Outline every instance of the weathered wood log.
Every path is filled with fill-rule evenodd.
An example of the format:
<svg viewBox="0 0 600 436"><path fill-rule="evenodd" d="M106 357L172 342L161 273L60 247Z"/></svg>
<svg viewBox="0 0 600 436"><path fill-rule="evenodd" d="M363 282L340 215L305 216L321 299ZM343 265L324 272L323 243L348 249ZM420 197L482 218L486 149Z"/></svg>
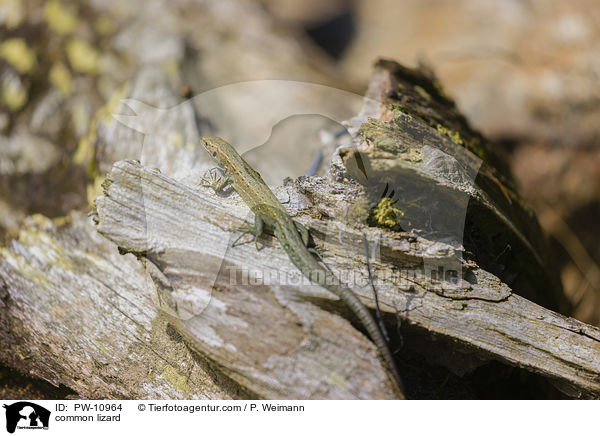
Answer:
<svg viewBox="0 0 600 436"><path fill-rule="evenodd" d="M224 200L208 192L193 190L134 162L123 162L116 165L108 180L105 196L98 199L98 229L126 251L141 253L157 268L167 272L160 281L164 304L184 319L174 321L194 347L240 384L264 397L338 397L331 390L342 389L339 382L362 398L387 391L381 388L383 372L366 337L356 338L351 328L329 312L332 297L321 288L272 285L242 285L231 281L231 271L257 271L267 276L269 271L293 271L293 267L276 242L264 241L265 248L257 253L253 244L239 246L224 253L224 241L230 241L230 231L240 224L247 212L239 199ZM476 280L466 287L448 292L431 290L425 277L414 277L405 289L399 288L395 274L386 270L396 266L413 267L433 252L427 241L405 235L395 235L390 232L380 241L386 262L376 264L378 275L392 278L378 282L379 299L385 311L398 314L410 324L447 340L471 348L479 360L500 360L541 374L580 394L596 397L600 392L598 374L600 366L600 330L547 310L515 294L495 277L474 265L468 267ZM352 194L345 185L330 185L321 180L306 180L300 184L285 187L291 198L297 199L309 192L319 195L321 201L333 203L341 201L340 192L352 199ZM355 271L365 271L360 249L353 253L330 238L317 245L328 254L327 263L335 271L345 267ZM306 212L296 218L317 235L324 235L329 223ZM199 303L200 313L189 312L194 303L190 295L181 296L176 289L188 290L192 287L210 294L210 304ZM343 240L360 247L361 233L342 226ZM368 287L356 290L367 304L374 306ZM207 274L221 268L227 271L216 276L213 289ZM147 231L152 227L161 231L151 234Z"/></svg>
<svg viewBox="0 0 600 436"><path fill-rule="evenodd" d="M306 296L304 288L296 289L290 285L300 279L287 257L276 245L268 243L257 256L254 244L245 244L232 250L228 249L232 229L241 226L248 210L238 200L224 202L217 196L195 191L163 176L157 171L145 170L137 164L123 162L117 164L105 183L105 195L97 200L97 229L126 251L142 253L154 278L165 309L172 313L172 321L199 352L247 390L267 398L393 398L393 390L370 342L345 320L322 309L310 299L331 299L327 291L317 288ZM276 278L289 273L291 279L287 282ZM266 283L253 285L262 276Z"/></svg>
<svg viewBox="0 0 600 436"><path fill-rule="evenodd" d="M144 140L140 155L140 135L124 134L125 128L108 118L99 123L96 138L105 167L120 149L144 159L144 163L161 167L164 173L132 161L118 161L108 175L92 216L98 229L107 239L100 238L86 220L76 215L62 226L40 218L24 227L18 238L0 252L2 287L0 359L54 383L67 385L85 398L241 398L393 398L393 392L370 341L353 326L350 313L324 289L305 284L276 241L266 236L258 242L265 247L257 251L253 243L230 247L249 211L236 195L224 199L196 185L202 171L213 165L196 145L190 110L178 111L168 111L154 132L170 141ZM361 238L379 242L379 253L371 260L376 279L375 285L388 328L400 319L406 343L427 336L433 337L418 353L462 376L488 361L499 361L537 373L572 396L599 397L600 331L530 302L530 298L550 307L561 308L560 286L555 286L535 219L527 213L504 171L502 160L484 139L473 133L453 107L427 78L396 65L379 64L363 114L348 124L356 139L338 150L327 178L302 178L277 190L291 213L311 231L326 265L346 277L367 306L374 307ZM473 196L473 206L466 214L467 230L477 243L463 246L451 231L448 236L422 217L427 215L406 186L433 187L451 214L459 215L452 207ZM517 280L496 271L508 243L523 267ZM427 275L425 266L458 265L460 274L449 281ZM473 156L459 151L463 145L484 162L478 172L469 172ZM409 375L407 357L401 348L397 358ZM394 346L399 344L397 335L392 332ZM391 195L389 188L407 195Z"/></svg>

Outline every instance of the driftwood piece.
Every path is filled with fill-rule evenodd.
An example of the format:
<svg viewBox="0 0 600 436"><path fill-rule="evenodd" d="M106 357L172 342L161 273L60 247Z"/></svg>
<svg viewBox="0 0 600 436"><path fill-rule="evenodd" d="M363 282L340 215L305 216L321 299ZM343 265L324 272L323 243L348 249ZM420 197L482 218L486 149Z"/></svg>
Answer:
<svg viewBox="0 0 600 436"><path fill-rule="evenodd" d="M224 241L230 240L232 230L247 213L238 198L222 199L207 191L195 191L153 170L143 168L134 162L120 162L109 175L104 197L98 199L96 220L100 231L125 250L140 253L166 274L161 276L164 307L187 320L173 320L197 350L238 383L263 397L346 397L351 393L363 399L390 394L370 343L351 329L349 324L328 310L344 311L343 307L326 302L335 298L319 288L275 285L243 286L230 284L230 271L294 271L277 242L267 239L263 250L257 252L253 244L245 244L224 252ZM600 330L555 313L518 296L491 274L472 265L468 268L476 280L450 292L432 290L424 278L415 277L403 290L393 279L378 282L380 303L386 312L396 313L413 326L431 332L443 340L469 347L480 360L498 360L539 373L555 381L572 395L596 396L600 395ZM380 242L385 261L375 265L381 277L395 277L386 270L398 265L413 266L422 258L434 254L425 240L388 232ZM317 241L318 248L328 253L327 262L335 272L341 267L356 271L366 270L359 250L353 252L335 242L335 237ZM308 179L300 185L285 187L295 205L310 192L328 204L340 203L342 187ZM193 287L211 295L209 305L195 304L201 313L192 313L193 299L182 297L177 290ZM304 214L297 218L319 238L329 226L325 220ZM342 239L360 247L360 231L344 227ZM224 257L227 274L219 274L212 290L210 272L218 268ZM355 289L367 305L374 306L367 287ZM150 235L150 227L161 230Z"/></svg>

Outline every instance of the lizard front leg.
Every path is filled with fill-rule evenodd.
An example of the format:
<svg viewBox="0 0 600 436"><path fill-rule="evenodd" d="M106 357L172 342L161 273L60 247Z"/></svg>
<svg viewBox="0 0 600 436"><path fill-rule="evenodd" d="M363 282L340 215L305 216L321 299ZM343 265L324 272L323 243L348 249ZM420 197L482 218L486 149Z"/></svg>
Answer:
<svg viewBox="0 0 600 436"><path fill-rule="evenodd" d="M228 177L222 169L218 167L214 167L209 170L202 176L201 181L201 186L212 188L217 195L224 196L228 196L233 193L234 189L232 185L232 180Z"/></svg>

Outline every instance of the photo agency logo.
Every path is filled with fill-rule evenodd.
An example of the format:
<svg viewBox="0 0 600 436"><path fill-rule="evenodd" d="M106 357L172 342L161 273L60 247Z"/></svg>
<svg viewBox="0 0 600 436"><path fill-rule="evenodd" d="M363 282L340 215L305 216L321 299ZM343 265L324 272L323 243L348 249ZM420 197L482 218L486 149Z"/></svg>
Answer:
<svg viewBox="0 0 600 436"><path fill-rule="evenodd" d="M48 429L51 412L43 407L31 402L22 401L8 405L4 404L6 419L6 429L8 433L14 433L16 429L22 430L41 429Z"/></svg>
<svg viewBox="0 0 600 436"><path fill-rule="evenodd" d="M217 182L225 175L199 143L202 136L219 137L231 144L252 170L258 171L268 186L283 186L284 179L326 174L325 168L330 160L361 185L364 198L355 201L384 223L395 222L393 229L423 243L414 252L422 256L423 262L419 268L395 271L398 276L384 279L405 282L407 287L416 279L428 281L430 287L461 287L462 243L468 200L477 190L474 183L482 160L443 134L404 113L396 112L393 127L402 134L389 133L379 120L387 105L378 100L335 88L312 83L280 80L260 80L231 84L192 96L187 92L184 102L168 108L158 108L143 102L142 93L123 100L113 119L121 123L111 134L112 138L132 138L131 129L139 133L138 159L143 167L160 169L160 173L201 192L206 181ZM232 271L228 261L239 244L240 233L234 226L217 223L208 218L190 219L189 210L198 208L190 202L185 225L178 223L176 232L168 231L180 217L164 212L164 199L151 178L139 177L139 192L145 211L142 225L145 235L131 235L137 241L147 241L146 247L136 247L136 251L145 251L150 259L164 271L202 271L198 279L181 286L181 276L170 282L168 273L160 276L160 287L168 290L168 304L174 315L185 320L200 314L210 302L212 287L223 273L232 285L257 284L264 279L281 285L303 286L306 282L298 272L270 271L271 264L248 271ZM347 204L328 221L326 230L319 235L320 243L336 245L353 256L366 256L373 262L380 260L379 240L386 230L377 229L365 214L355 213L357 204L340 196ZM401 149L403 157L392 155L385 175L368 163L372 160L367 151L375 146L364 138L365 126L381 127L374 135L381 135L384 147ZM369 233L372 240L362 240L346 236L339 225L348 223L348 215L361 216L359 226L379 231ZM349 286L368 286L373 277L365 271L340 271L338 266L335 275ZM274 192L283 204L303 202L291 187ZM254 223L253 213L248 212L245 222ZM252 234L240 240L253 243ZM310 129L309 122L321 128ZM204 249L210 243L210 256ZM224 237L211 238L213 232ZM178 253L186 252L185 260Z"/></svg>

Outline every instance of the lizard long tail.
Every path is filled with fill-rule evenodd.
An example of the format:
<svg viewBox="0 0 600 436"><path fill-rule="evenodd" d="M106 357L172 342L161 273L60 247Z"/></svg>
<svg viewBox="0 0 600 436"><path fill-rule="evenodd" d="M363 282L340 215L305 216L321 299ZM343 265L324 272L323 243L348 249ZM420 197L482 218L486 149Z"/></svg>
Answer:
<svg viewBox="0 0 600 436"><path fill-rule="evenodd" d="M355 315L363 324L369 336L376 346L378 351L386 365L388 370L393 377L401 392L404 392L404 386L393 356L389 346L371 313L358 298L355 293L348 288L340 284L336 284L326 288L337 295L350 308Z"/></svg>
<svg viewBox="0 0 600 436"><path fill-rule="evenodd" d="M403 398L404 387L394 359L388 344L375 320L370 312L351 289L342 284L334 274L323 268L317 260L307 251L294 223L290 220L290 224L277 226L276 235L290 259L296 266L305 275L314 283L325 288L339 297L347 305L362 324L376 347L388 371L393 378L399 390L398 395ZM291 246L302 247L302 250L293 250Z"/></svg>
<svg viewBox="0 0 600 436"><path fill-rule="evenodd" d="M302 271L312 271L308 277L313 283L324 287L331 292L338 296L350 309L359 320L367 331L369 336L376 346L379 353L385 364L386 368L396 383L402 397L404 389L403 383L390 348L379 327L371 313L352 290L345 286L330 272L321 267L317 261L313 259L309 260L310 265L306 265L306 259L302 259L294 256L290 256L293 263Z"/></svg>

